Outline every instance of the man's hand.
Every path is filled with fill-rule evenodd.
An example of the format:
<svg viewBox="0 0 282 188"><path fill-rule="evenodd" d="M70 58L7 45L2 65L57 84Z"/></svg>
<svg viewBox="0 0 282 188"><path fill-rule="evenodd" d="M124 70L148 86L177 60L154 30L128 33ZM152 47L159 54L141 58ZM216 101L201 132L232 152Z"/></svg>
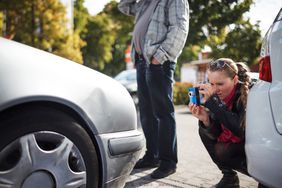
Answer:
<svg viewBox="0 0 282 188"><path fill-rule="evenodd" d="M152 57L151 62L151 64L158 65L160 64L156 58Z"/></svg>

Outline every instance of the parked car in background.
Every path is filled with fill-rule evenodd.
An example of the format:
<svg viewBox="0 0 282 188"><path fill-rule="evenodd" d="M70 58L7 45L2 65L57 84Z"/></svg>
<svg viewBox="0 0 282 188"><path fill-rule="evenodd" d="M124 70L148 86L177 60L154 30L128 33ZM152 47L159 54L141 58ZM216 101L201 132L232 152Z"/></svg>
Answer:
<svg viewBox="0 0 282 188"><path fill-rule="evenodd" d="M132 97L133 101L137 108L138 106L138 101L137 88L137 84L136 69L128 69L130 70L125 70L119 73L115 78L118 81L126 88Z"/></svg>
<svg viewBox="0 0 282 188"><path fill-rule="evenodd" d="M282 17L282 9L281 9L267 33L263 41L261 53L259 79L250 91L248 98L246 126L246 147L245 145L249 174L266 186L277 188L282 188L282 164L281 160L282 152L282 102L281 98L282 94Z"/></svg>
<svg viewBox="0 0 282 188"><path fill-rule="evenodd" d="M77 187L81 188L114 187L123 187L139 155L144 144L144 137L142 132L137 129L137 117L134 105L126 89L113 79L103 74L68 60L34 48L12 41L0 38L0 171L0 187L15 188L37 188L55 187L62 188Z"/></svg>
<svg viewBox="0 0 282 188"><path fill-rule="evenodd" d="M250 76L252 83L254 83L258 81L259 79L259 73L257 72L248 72L249 77Z"/></svg>

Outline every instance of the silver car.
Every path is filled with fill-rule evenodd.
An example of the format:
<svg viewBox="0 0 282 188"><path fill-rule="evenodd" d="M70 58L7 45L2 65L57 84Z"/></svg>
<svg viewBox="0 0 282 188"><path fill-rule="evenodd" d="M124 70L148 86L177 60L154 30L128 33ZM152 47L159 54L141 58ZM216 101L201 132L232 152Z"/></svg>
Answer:
<svg viewBox="0 0 282 188"><path fill-rule="evenodd" d="M281 98L282 94L282 73L281 75L282 67L282 8L268 31L264 39L261 50L260 69L259 81L254 85L249 94L247 107L246 142L246 150L248 166L248 171L253 177L266 186L277 188L282 188L282 164L281 160L282 154L282 102Z"/></svg>
<svg viewBox="0 0 282 188"><path fill-rule="evenodd" d="M122 187L131 171L139 155L144 144L144 136L137 128L137 117L134 104L128 92L116 80L86 67L65 59L19 43L0 38L0 187L11 188L66 188Z"/></svg>

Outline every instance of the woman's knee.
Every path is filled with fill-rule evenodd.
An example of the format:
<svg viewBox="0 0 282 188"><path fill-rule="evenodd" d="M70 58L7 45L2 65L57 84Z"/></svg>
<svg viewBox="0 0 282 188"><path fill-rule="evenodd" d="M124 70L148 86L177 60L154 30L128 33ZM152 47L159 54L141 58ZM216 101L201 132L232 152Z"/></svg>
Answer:
<svg viewBox="0 0 282 188"><path fill-rule="evenodd" d="M228 151L228 145L222 143L218 143L216 144L215 145L215 155L218 160L223 163L228 163L230 159L230 155Z"/></svg>

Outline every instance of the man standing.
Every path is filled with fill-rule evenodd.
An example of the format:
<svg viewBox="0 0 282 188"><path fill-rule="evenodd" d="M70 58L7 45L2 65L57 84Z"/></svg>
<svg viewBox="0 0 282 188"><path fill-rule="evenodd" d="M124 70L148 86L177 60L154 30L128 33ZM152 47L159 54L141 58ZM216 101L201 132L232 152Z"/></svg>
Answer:
<svg viewBox="0 0 282 188"><path fill-rule="evenodd" d="M188 33L189 21L189 9L188 0L120 0L118 7L120 11L128 15L135 16L135 25L133 33L132 52L132 59L134 60L137 71L137 77L139 104L141 122L146 140L146 152L142 159L137 162L134 168L151 168L158 167L151 175L152 178L157 179L168 176L176 171L177 157L176 123L175 118L172 92L173 88L173 78L177 59L179 56L185 44Z"/></svg>

